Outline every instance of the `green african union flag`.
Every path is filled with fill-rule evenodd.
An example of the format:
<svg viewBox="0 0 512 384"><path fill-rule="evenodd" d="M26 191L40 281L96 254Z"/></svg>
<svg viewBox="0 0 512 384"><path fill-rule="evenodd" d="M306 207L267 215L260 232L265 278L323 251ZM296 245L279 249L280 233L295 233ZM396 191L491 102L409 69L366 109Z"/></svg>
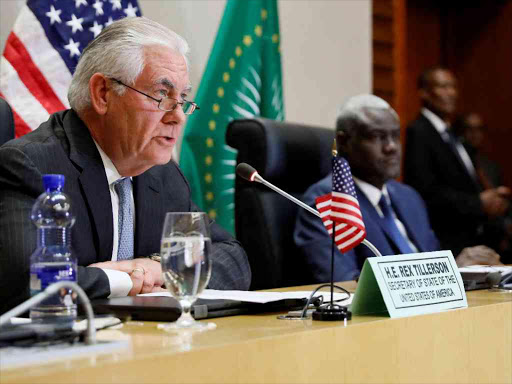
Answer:
<svg viewBox="0 0 512 384"><path fill-rule="evenodd" d="M180 158L180 165L191 186L193 201L214 220L234 234L234 191L236 156L236 150L226 145L225 140L226 127L230 121L241 118L264 117L282 121L284 117L278 13L276 0L254 0L248 1L228 0L218 33L197 93L196 102L201 108L190 116L185 130Z"/></svg>

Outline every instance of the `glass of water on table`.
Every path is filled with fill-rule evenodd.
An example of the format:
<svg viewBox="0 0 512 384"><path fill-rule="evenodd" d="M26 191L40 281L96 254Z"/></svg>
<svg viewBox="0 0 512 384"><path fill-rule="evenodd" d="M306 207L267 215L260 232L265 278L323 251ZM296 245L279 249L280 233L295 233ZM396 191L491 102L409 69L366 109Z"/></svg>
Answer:
<svg viewBox="0 0 512 384"><path fill-rule="evenodd" d="M202 330L215 328L215 324L195 321L191 314L191 308L197 297L207 286L211 273L211 241L207 215L202 212L170 212L166 214L161 242L161 267L165 284L170 293L179 303L182 309L181 317L174 323L165 324L162 328L168 331L183 329Z"/></svg>

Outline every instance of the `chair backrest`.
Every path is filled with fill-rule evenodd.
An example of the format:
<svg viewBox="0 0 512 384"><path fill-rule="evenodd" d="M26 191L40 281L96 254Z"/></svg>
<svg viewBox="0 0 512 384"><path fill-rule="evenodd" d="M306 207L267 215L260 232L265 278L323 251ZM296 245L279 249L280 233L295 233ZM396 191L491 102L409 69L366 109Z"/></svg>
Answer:
<svg viewBox="0 0 512 384"><path fill-rule="evenodd" d="M2 98L0 98L0 146L9 140L14 139L15 135L15 128L13 114L11 108L7 102Z"/></svg>
<svg viewBox="0 0 512 384"><path fill-rule="evenodd" d="M331 167L331 149L335 132L330 129L264 119L233 120L228 126L226 136L226 143L238 150L237 163L245 162L253 166L264 178L300 200L308 187L328 174ZM282 287L310 283L293 241L293 232L297 212L300 208L280 195L258 183L251 183L237 177L235 185L235 224L236 236L247 252L252 271L252 280L251 289L260 289Z"/></svg>

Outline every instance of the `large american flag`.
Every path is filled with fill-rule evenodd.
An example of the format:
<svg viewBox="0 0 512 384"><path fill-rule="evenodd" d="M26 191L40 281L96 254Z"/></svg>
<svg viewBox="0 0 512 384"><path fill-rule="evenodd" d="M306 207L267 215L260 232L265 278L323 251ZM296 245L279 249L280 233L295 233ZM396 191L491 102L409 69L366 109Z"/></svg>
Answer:
<svg viewBox="0 0 512 384"><path fill-rule="evenodd" d="M333 189L331 193L321 196L316 199L316 207L319 212L323 222L330 235L332 235L333 229L333 220L336 224L334 238L337 248L342 252L346 252L358 245L364 240L366 234L365 227L357 198L354 182L352 178L350 167L347 161L341 157L335 157L333 160L333 172L332 181Z"/></svg>
<svg viewBox="0 0 512 384"><path fill-rule="evenodd" d="M18 16L12 31L8 37L0 63L0 96L7 100L14 112L16 128L16 138L36 128L53 113L68 108L67 92L80 55L89 42L99 34L104 27L109 25L115 20L125 17L141 16L140 8L136 0L28 0Z"/></svg>

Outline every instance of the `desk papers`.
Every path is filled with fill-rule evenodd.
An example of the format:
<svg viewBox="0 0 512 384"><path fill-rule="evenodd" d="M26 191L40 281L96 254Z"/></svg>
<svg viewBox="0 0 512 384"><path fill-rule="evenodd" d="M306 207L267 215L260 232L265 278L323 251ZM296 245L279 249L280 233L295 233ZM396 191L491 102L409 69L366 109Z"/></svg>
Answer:
<svg viewBox="0 0 512 384"><path fill-rule="evenodd" d="M223 291L206 289L203 293L199 295L199 298L204 299L222 299L264 304L287 299L296 299L307 298L311 295L312 291L275 292L245 291L229 290ZM344 305L351 304L353 295L347 298L347 294L338 292L334 292L334 300L342 300L337 304ZM167 292L158 292L156 293L152 293L137 295L140 296L156 296L173 297ZM323 291L315 293L315 297L323 296L325 302L330 300L330 292Z"/></svg>

